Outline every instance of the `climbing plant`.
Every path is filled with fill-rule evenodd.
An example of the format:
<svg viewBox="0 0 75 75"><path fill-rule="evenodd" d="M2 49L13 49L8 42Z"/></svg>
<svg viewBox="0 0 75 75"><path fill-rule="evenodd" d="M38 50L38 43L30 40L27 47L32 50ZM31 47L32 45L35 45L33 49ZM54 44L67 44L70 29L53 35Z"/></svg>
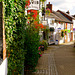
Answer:
<svg viewBox="0 0 75 75"><path fill-rule="evenodd" d="M24 34L25 30L25 26L26 22L25 19L26 21L25 16L25 0L3 0L4 6L4 20L5 28L6 42L7 55L8 59L8 75L20 75L22 72L24 64L24 61L25 57L24 56L26 51L25 50L24 44L25 40L25 32Z"/></svg>
<svg viewBox="0 0 75 75"><path fill-rule="evenodd" d="M38 47L39 47L40 43L39 41L40 40L40 36L39 36L39 29L45 29L45 27L41 23L39 23L39 18L38 18L38 15L37 16L35 15L36 13L34 13L32 12L33 10L31 10L30 14L27 15L27 26L26 26L25 39L26 40L24 44L25 44L25 48L27 50L27 54L25 55L25 70L27 73L28 71L34 71L37 64L38 63L38 59L39 59L39 50L38 50ZM38 13L39 14L39 13ZM32 17L31 17L32 16Z"/></svg>
<svg viewBox="0 0 75 75"><path fill-rule="evenodd" d="M8 60L8 75L22 75L22 71L24 66L26 67L24 68L30 70L36 69L35 68L37 64L39 55L38 56L39 38L40 38L39 35L39 30L36 28L40 28L39 27L43 29L44 28L42 24L39 24L39 21L38 19L39 17L36 18L36 20L30 16L31 18L27 24L27 22L29 15L26 16L25 13L25 0L5 0L3 1L4 5L4 21L5 27L6 43L7 54ZM37 21L38 21L37 25L36 25L34 21ZM40 26L37 26L38 24ZM35 18L35 15L34 16ZM24 64L25 62L25 65Z"/></svg>

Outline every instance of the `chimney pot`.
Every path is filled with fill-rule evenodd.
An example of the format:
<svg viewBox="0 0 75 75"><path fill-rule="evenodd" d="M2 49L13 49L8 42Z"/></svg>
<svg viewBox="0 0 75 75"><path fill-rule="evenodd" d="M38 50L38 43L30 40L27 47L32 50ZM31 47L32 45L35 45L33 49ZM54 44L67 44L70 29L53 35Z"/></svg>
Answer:
<svg viewBox="0 0 75 75"><path fill-rule="evenodd" d="M65 13L70 14L69 10Z"/></svg>
<svg viewBox="0 0 75 75"><path fill-rule="evenodd" d="M50 2L49 3L50 5Z"/></svg>
<svg viewBox="0 0 75 75"><path fill-rule="evenodd" d="M46 9L49 8L51 11L52 14L52 4L50 4L50 2L45 6L47 6Z"/></svg>

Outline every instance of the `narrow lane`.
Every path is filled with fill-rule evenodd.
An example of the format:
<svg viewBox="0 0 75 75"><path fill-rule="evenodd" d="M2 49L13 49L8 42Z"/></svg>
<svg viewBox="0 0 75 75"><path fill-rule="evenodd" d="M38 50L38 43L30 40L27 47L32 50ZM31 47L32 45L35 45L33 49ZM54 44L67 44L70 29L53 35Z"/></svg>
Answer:
<svg viewBox="0 0 75 75"><path fill-rule="evenodd" d="M60 45L60 47L56 50L54 52L55 56L54 54L56 66L57 67L58 75L75 75L75 48L74 48L72 43L70 44L68 43L64 45Z"/></svg>
<svg viewBox="0 0 75 75"><path fill-rule="evenodd" d="M63 45L57 45L59 46L53 45L48 47L48 50L45 50L44 54L42 56L39 60L36 68L37 70L37 71L32 73L32 74L31 73L27 75L30 75L75 75L75 48L74 48L72 43L68 43Z"/></svg>
<svg viewBox="0 0 75 75"><path fill-rule="evenodd" d="M37 67L35 68L38 70L31 75L58 75L57 69L55 63L54 54L53 50L55 50L55 48L54 48L50 46L49 45L48 50L47 49L39 60ZM58 47L57 46L57 48L58 48Z"/></svg>

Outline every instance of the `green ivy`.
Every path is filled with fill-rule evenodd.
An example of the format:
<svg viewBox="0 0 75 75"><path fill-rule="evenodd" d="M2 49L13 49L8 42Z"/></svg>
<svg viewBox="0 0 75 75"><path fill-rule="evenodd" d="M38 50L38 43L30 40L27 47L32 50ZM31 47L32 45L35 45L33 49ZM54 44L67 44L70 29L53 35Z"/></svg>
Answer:
<svg viewBox="0 0 75 75"><path fill-rule="evenodd" d="M8 75L22 75L22 70L25 65L25 69L28 70L34 70L38 62L39 54L38 48L39 46L39 40L40 36L39 35L39 31L36 30L33 23L34 23L34 20L32 19L30 20L30 24L28 24L26 23L28 14L26 17L25 14L25 0L4 0L4 19L5 27L6 43L7 54L8 60ZM36 20L37 21L39 22L39 14Z"/></svg>
<svg viewBox="0 0 75 75"><path fill-rule="evenodd" d="M4 0L0 0L0 2L2 1Z"/></svg>
<svg viewBox="0 0 75 75"><path fill-rule="evenodd" d="M44 49L47 50L48 45L47 40L42 40L41 42L40 40L40 45L44 45Z"/></svg>
<svg viewBox="0 0 75 75"><path fill-rule="evenodd" d="M26 21L25 16L25 0L4 0L4 16L5 28L6 42L7 56L10 54L10 56L8 58L8 75L18 75L19 74L20 75L22 72L22 70L24 66L24 62L25 56L24 56L26 52L24 45L25 39L25 32L24 34L25 30L25 27L26 23L25 19Z"/></svg>

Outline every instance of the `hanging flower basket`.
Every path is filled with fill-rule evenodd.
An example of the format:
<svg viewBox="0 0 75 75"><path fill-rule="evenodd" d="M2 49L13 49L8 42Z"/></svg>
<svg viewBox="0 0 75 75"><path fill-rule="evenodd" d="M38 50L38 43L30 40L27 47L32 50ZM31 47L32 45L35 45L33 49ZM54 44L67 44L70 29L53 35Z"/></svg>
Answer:
<svg viewBox="0 0 75 75"><path fill-rule="evenodd" d="M63 29L61 32L61 36L64 37L65 33L65 31Z"/></svg>
<svg viewBox="0 0 75 75"><path fill-rule="evenodd" d="M51 11L48 7L45 12L46 12L46 15L50 15Z"/></svg>

